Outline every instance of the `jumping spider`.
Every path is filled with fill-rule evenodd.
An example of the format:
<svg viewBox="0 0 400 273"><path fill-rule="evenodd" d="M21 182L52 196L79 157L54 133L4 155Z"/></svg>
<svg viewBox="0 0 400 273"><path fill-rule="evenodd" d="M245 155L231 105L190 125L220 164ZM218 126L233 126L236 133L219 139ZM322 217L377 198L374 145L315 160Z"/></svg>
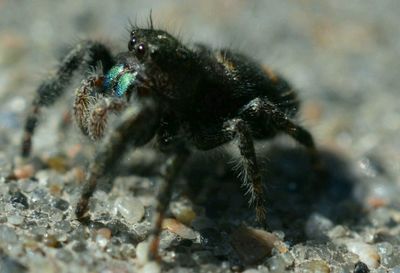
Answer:
<svg viewBox="0 0 400 273"><path fill-rule="evenodd" d="M72 49L62 61L56 73L40 85L26 122L22 146L22 156L29 156L31 149L31 140L42 107L52 105L64 91L73 77L75 71L83 67L93 67L101 63L101 73L91 74L84 79L75 94L74 113L76 121L83 133L94 140L102 138L109 113L120 113L118 122L97 151L94 159L90 165L86 181L76 209L76 215L79 220L86 218L89 200L95 190L97 179L111 171L129 146L141 147L154 138L160 151L169 155L164 168L164 182L158 194L158 204L151 248L151 253L156 256L162 220L170 200L174 180L193 149L209 150L236 139L241 156L241 162L245 177L243 183L249 194L249 204L255 208L257 220L261 223L265 223L266 217L264 190L253 143L253 139L269 139L281 132L289 135L307 148L313 163L317 163L318 159L313 139L310 133L293 121L299 107L299 101L295 92L283 78L269 69L261 66L250 58L227 49L213 49L201 44L189 48L165 31L156 29L151 25L147 28L132 27L128 44L128 51L120 53L114 57L106 46L98 42L90 41L81 42Z"/></svg>

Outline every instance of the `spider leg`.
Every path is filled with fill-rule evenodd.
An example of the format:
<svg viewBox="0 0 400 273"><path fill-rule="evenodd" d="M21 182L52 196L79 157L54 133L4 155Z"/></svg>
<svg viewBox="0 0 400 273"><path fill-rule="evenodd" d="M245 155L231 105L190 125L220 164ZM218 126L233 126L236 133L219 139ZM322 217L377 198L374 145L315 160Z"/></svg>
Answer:
<svg viewBox="0 0 400 273"><path fill-rule="evenodd" d="M110 98L104 97L97 101L91 110L89 115L88 130L89 135L92 140L96 140L101 139L104 135L104 133L106 126L108 115L110 112L114 113L118 113L122 111L126 108L127 104L125 100L119 98L115 98L111 97Z"/></svg>
<svg viewBox="0 0 400 273"><path fill-rule="evenodd" d="M284 132L288 134L301 144L305 146L310 156L313 167L319 173L322 168L320 158L315 146L313 138L309 132L289 119L289 117L266 99L258 98L253 100L243 107L239 114L239 118L228 121L223 124L216 127L211 126L200 130L194 130L192 141L197 148L205 150L211 149L237 138L239 142L239 148L242 158L242 162L245 176L244 185L250 195L249 203L255 207L258 222L265 226L266 222L265 197L264 189L261 180L260 172L257 163L252 136L252 130L257 130L257 128L252 129L246 121L262 119L261 120L271 124L275 130ZM275 132L271 132L273 136Z"/></svg>
<svg viewBox="0 0 400 273"><path fill-rule="evenodd" d="M72 121L72 111L70 110L63 110L63 112L60 120L58 125L58 129L57 131L59 136L58 137L58 143L62 144L63 142L64 144L66 135L71 127Z"/></svg>
<svg viewBox="0 0 400 273"><path fill-rule="evenodd" d="M307 130L293 122L286 114L279 109L272 103L266 99L258 98L253 100L244 107L240 114L245 119L249 118L260 117L267 122L270 122L275 129L281 132L283 132L289 135L299 143L304 146L305 146L309 155L312 166L318 176L324 180L325 174L325 169L322 163L313 138L311 134Z"/></svg>
<svg viewBox="0 0 400 273"><path fill-rule="evenodd" d="M242 162L244 173L244 179L243 184L247 189L246 193L250 195L249 204L254 206L256 213L256 219L262 226L266 227L265 193L261 178L254 147L251 131L249 127L244 120L240 119L235 119L229 122L230 128L235 134L238 140L238 145L242 158Z"/></svg>
<svg viewBox="0 0 400 273"><path fill-rule="evenodd" d="M94 101L98 99L92 95L95 93L95 89L100 87L102 85L104 77L101 75L91 75L83 80L81 84L77 89L75 93L75 98L73 108L75 119L79 128L80 128L83 134L87 135L89 134L88 125L89 116L90 108L95 102Z"/></svg>
<svg viewBox="0 0 400 273"><path fill-rule="evenodd" d="M193 140L194 145L200 149L212 149L236 138L238 141L238 146L242 159L241 163L244 171L244 175L243 186L247 189L246 193L250 195L249 204L255 207L257 221L264 226L266 226L265 194L258 165L251 131L249 127L243 119L237 118L223 123L222 128L208 128L207 131L203 130L199 132L199 131L194 135Z"/></svg>
<svg viewBox="0 0 400 273"><path fill-rule="evenodd" d="M84 65L91 66L95 66L98 61L101 61L104 71L110 69L114 62L113 58L110 52L103 44L90 41L85 41L74 47L63 59L57 71L46 80L38 87L36 95L33 101L26 120L23 137L21 153L23 157L27 157L30 155L32 143L32 136L36 128L42 107L51 105L63 94L65 89L71 81L74 72Z"/></svg>
<svg viewBox="0 0 400 273"><path fill-rule="evenodd" d="M149 249L148 258L152 260L159 260L158 250L160 238L160 234L162 229L162 223L171 198L173 186L175 180L186 160L190 155L189 151L184 148L181 148L175 153L170 156L164 165L162 169L163 180L160 186L159 191L157 195L157 199L158 203L156 209L156 213L154 221L153 220L154 226L152 232L152 237Z"/></svg>
<svg viewBox="0 0 400 273"><path fill-rule="evenodd" d="M77 121L78 126L84 134L89 136L93 140L101 139L104 135L104 132L106 125L109 112L118 113L124 110L127 104L126 100L116 97L105 97L97 92L103 88L104 76L96 74L95 75L91 75L82 81L81 86L77 89L75 94L74 109L75 120Z"/></svg>
<svg viewBox="0 0 400 273"><path fill-rule="evenodd" d="M115 166L118 160L122 156L128 145L139 147L145 144L154 136L158 120L158 112L154 102L150 100L142 100L130 106L122 113L120 121L105 140L105 141L99 148L92 163L89 168L89 172L81 194L80 200L77 205L75 213L78 219L82 221L88 209L88 203L96 187L98 178L109 173Z"/></svg>

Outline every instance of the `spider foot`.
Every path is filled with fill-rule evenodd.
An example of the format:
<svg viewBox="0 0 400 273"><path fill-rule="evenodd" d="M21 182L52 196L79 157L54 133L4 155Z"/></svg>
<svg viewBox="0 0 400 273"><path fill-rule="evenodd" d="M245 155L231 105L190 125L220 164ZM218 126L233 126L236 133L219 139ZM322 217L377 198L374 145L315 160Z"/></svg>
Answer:
<svg viewBox="0 0 400 273"><path fill-rule="evenodd" d="M256 219L258 223L263 229L268 230L268 227L266 217L266 209L264 204L260 205L258 205L255 207L256 215Z"/></svg>
<svg viewBox="0 0 400 273"><path fill-rule="evenodd" d="M89 218L88 211L88 199L82 199L82 197L79 201L75 210L75 214L77 218L80 222L87 222Z"/></svg>

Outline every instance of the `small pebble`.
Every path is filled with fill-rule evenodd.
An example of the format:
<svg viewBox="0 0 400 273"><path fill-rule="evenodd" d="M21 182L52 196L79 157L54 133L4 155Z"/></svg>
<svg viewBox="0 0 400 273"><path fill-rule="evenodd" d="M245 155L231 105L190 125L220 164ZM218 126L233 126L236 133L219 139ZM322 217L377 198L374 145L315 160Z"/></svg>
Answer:
<svg viewBox="0 0 400 273"><path fill-rule="evenodd" d="M120 247L112 244L107 244L108 241L106 241L101 245L100 246L103 250L106 245L106 253L110 255L111 257L120 259L121 258L121 254ZM105 246L102 246L103 245Z"/></svg>
<svg viewBox="0 0 400 273"><path fill-rule="evenodd" d="M267 264L270 272L275 273L279 273L284 272L286 268L290 266L292 264L287 264L285 260L279 255L275 255L267 260Z"/></svg>
<svg viewBox="0 0 400 273"><path fill-rule="evenodd" d="M62 173L66 172L68 166L66 158L61 156L54 156L48 158L44 161L48 166L49 168Z"/></svg>
<svg viewBox="0 0 400 273"><path fill-rule="evenodd" d="M390 268L400 264L400 259L399 250L398 246L394 247L391 243L387 242L382 242L377 244L376 245L377 249L380 256L380 261L382 266L388 268Z"/></svg>
<svg viewBox="0 0 400 273"><path fill-rule="evenodd" d="M180 198L179 201L173 202L170 206L171 211L177 220L184 224L189 226L194 219L196 218L196 214L193 210L191 206L192 205L190 201L184 198Z"/></svg>
<svg viewBox="0 0 400 273"><path fill-rule="evenodd" d="M288 251L284 253L282 253L279 255L285 263L289 266L293 265L295 262L295 257Z"/></svg>
<svg viewBox="0 0 400 273"><path fill-rule="evenodd" d="M178 245L180 245L181 242L186 240L187 242L187 239L183 239L179 236L176 234L172 232L163 232L160 234L160 238L159 249L164 250L169 248L170 250L172 246L174 247Z"/></svg>
<svg viewBox="0 0 400 273"><path fill-rule="evenodd" d="M148 262L150 263L146 263L140 271L142 273L160 273L161 271L160 265L156 262Z"/></svg>
<svg viewBox="0 0 400 273"><path fill-rule="evenodd" d="M40 238L46 234L47 230L47 226L35 226L30 229L30 230L32 234L33 235L34 235L38 238Z"/></svg>
<svg viewBox="0 0 400 273"><path fill-rule="evenodd" d="M186 225L190 225L194 218L195 220L196 216L196 213L190 208L186 208L184 209L183 209L177 214L175 216L177 219L179 221Z"/></svg>
<svg viewBox="0 0 400 273"><path fill-rule="evenodd" d="M25 248L33 250L37 250L39 247L38 243L36 241L32 240L26 240L23 244Z"/></svg>
<svg viewBox="0 0 400 273"><path fill-rule="evenodd" d="M176 234L185 239L193 240L197 238L197 233L193 231L193 230L174 219L170 218L167 218L163 220L162 228L170 231Z"/></svg>
<svg viewBox="0 0 400 273"><path fill-rule="evenodd" d="M57 183L53 183L51 184L50 184L48 188L50 193L54 196L61 196L62 192L62 185Z"/></svg>
<svg viewBox="0 0 400 273"><path fill-rule="evenodd" d="M393 245L388 242L381 242L383 243L378 243L376 246L379 254L382 256L392 255L393 251Z"/></svg>
<svg viewBox="0 0 400 273"><path fill-rule="evenodd" d="M56 254L56 258L65 262L68 263L72 261L73 257L72 253L68 250L64 249L59 249Z"/></svg>
<svg viewBox="0 0 400 273"><path fill-rule="evenodd" d="M376 247L373 246L360 241L350 240L345 243L345 244L350 252L352 252L358 255L361 261L366 264L369 268L376 268L379 266L380 262L380 257L376 248Z"/></svg>
<svg viewBox="0 0 400 273"><path fill-rule="evenodd" d="M62 242L66 242L68 239L68 234L65 232L61 231L59 232L55 232L55 234L54 234L56 238L60 243Z"/></svg>
<svg viewBox="0 0 400 273"><path fill-rule="evenodd" d="M341 225L338 225L334 227L327 233L329 238L331 239L335 239L342 238L348 236L349 232L346 228Z"/></svg>
<svg viewBox="0 0 400 273"><path fill-rule="evenodd" d="M7 219L10 224L15 225L17 226L22 224L24 220L24 217L18 214L15 214L7 216Z"/></svg>
<svg viewBox="0 0 400 273"><path fill-rule="evenodd" d="M132 244L123 244L120 248L119 246L121 253L122 257L126 259L134 258L136 253L135 248Z"/></svg>
<svg viewBox="0 0 400 273"><path fill-rule="evenodd" d="M255 264L261 261L268 256L271 256L273 248L278 244L279 240L275 235L266 231L260 229L256 229L248 227L242 225L231 234L231 243L233 247L238 254L242 261L247 264Z"/></svg>
<svg viewBox="0 0 400 273"><path fill-rule="evenodd" d="M19 205L23 207L24 209L28 209L29 208L29 204L26 196L19 191L18 191L14 193L13 194L10 198L10 202L12 203L14 207L17 207Z"/></svg>
<svg viewBox="0 0 400 273"><path fill-rule="evenodd" d="M37 188L35 189L34 189L30 196L31 203L36 203L34 202L41 203L45 203L48 199L48 192L41 188Z"/></svg>
<svg viewBox="0 0 400 273"><path fill-rule="evenodd" d="M330 269L328 265L325 261L321 260L314 260L312 261L308 261L303 263L299 265L299 272L306 273L330 273Z"/></svg>
<svg viewBox="0 0 400 273"><path fill-rule="evenodd" d="M143 218L145 211L144 207L141 201L137 198L126 196L124 197L119 197L115 200L114 205L114 215L115 215L119 212L129 224L134 224L138 222Z"/></svg>
<svg viewBox="0 0 400 273"><path fill-rule="evenodd" d="M101 248L104 248L110 240L112 234L110 229L106 228L102 228L98 230L97 229L96 241Z"/></svg>
<svg viewBox="0 0 400 273"><path fill-rule="evenodd" d="M322 215L317 213L313 213L309 218L306 224L305 228L305 232L308 238L313 239L326 239L328 238L327 234L329 230L333 227L333 225L332 221Z"/></svg>
<svg viewBox="0 0 400 273"><path fill-rule="evenodd" d="M101 228L97 230L97 235L100 236L101 236L109 240L111 237L112 233L110 229L106 228Z"/></svg>
<svg viewBox="0 0 400 273"><path fill-rule="evenodd" d="M17 180L20 179L25 179L33 176L35 169L33 165L31 164L26 164L28 165L24 165L13 170L13 172L12 176L16 178Z"/></svg>
<svg viewBox="0 0 400 273"><path fill-rule="evenodd" d="M66 211L68 209L69 205L70 204L66 201L60 198L59 198L55 201L54 206L54 207L62 211Z"/></svg>
<svg viewBox="0 0 400 273"><path fill-rule="evenodd" d="M136 256L139 264L144 264L146 263L148 259L148 255L149 245L147 241L143 241L138 244L136 248Z"/></svg>
<svg viewBox="0 0 400 273"><path fill-rule="evenodd" d="M30 193L36 188L37 188L38 185L36 181L30 180L26 180L21 186L21 191L22 191L29 194Z"/></svg>
<svg viewBox="0 0 400 273"><path fill-rule="evenodd" d="M78 242L75 242L72 248L75 252L82 252L86 250L87 248L87 246L85 242L81 241L76 241Z"/></svg>
<svg viewBox="0 0 400 273"><path fill-rule="evenodd" d="M61 248L62 246L62 245L54 235L49 234L45 234L44 238L43 239L43 243L48 246L54 248Z"/></svg>
<svg viewBox="0 0 400 273"><path fill-rule="evenodd" d="M8 244L15 244L18 240L17 234L15 233L14 229L5 225L0 225L0 242Z"/></svg>
<svg viewBox="0 0 400 273"><path fill-rule="evenodd" d="M360 262L356 263L356 264L354 268L354 272L352 273L369 273L370 271L368 267L365 263L361 262Z"/></svg>

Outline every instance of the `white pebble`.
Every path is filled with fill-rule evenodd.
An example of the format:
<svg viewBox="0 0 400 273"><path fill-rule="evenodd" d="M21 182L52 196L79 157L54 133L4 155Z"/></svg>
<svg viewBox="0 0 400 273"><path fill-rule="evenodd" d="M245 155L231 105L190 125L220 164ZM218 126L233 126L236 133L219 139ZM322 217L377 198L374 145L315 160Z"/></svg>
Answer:
<svg viewBox="0 0 400 273"><path fill-rule="evenodd" d="M160 265L158 263L154 262L148 262L150 263L146 263L140 271L142 273L160 273L161 271Z"/></svg>
<svg viewBox="0 0 400 273"><path fill-rule="evenodd" d="M119 197L115 200L114 207L114 215L115 215L119 212L125 219L129 224L134 224L140 221L143 217L145 212L144 207L140 200L137 198L127 196L123 197Z"/></svg>
<svg viewBox="0 0 400 273"><path fill-rule="evenodd" d="M349 232L346 228L341 225L338 225L329 230L328 234L329 238L334 239L342 238L348 236Z"/></svg>
<svg viewBox="0 0 400 273"><path fill-rule="evenodd" d="M160 265L158 263L154 262L150 262L150 263L145 264L142 269L142 270L139 271L142 273L160 273L161 271Z"/></svg>
<svg viewBox="0 0 400 273"><path fill-rule="evenodd" d="M148 255L149 245L147 241L143 241L138 244L136 248L136 254L137 260L139 264L144 264L146 263L148 259Z"/></svg>
<svg viewBox="0 0 400 273"><path fill-rule="evenodd" d="M96 241L97 243L100 247L101 248L105 248L109 240L103 236L101 235L97 235L96 237Z"/></svg>
<svg viewBox="0 0 400 273"><path fill-rule="evenodd" d="M10 224L15 225L21 225L23 223L24 219L24 217L18 214L13 214L15 215L11 215L7 216L7 220Z"/></svg>
<svg viewBox="0 0 400 273"><path fill-rule="evenodd" d="M307 221L305 228L305 232L308 238L313 239L322 239L326 237L329 230L333 227L333 223L327 218L322 215L317 213L313 213L309 218Z"/></svg>
<svg viewBox="0 0 400 273"><path fill-rule="evenodd" d="M190 228L186 226L174 219L170 218L166 218L165 220L164 218L162 225L163 229L166 229L176 234L185 239L193 240L197 238L197 233Z"/></svg>
<svg viewBox="0 0 400 273"><path fill-rule="evenodd" d="M373 246L359 241L352 240L345 242L346 245L348 250L353 253L358 255L361 261L366 264L369 268L376 268L379 266L380 262L380 257L376 248L376 247Z"/></svg>

